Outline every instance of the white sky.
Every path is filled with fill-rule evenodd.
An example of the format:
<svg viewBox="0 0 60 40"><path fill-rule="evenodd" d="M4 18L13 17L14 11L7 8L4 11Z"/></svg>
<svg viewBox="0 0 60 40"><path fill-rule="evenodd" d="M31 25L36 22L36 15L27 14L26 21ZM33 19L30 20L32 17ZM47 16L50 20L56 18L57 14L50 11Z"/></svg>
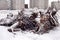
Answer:
<svg viewBox="0 0 60 40"><path fill-rule="evenodd" d="M28 4L28 7L30 7L30 3L29 5L30 1L29 0L25 0L25 4Z"/></svg>
<svg viewBox="0 0 60 40"><path fill-rule="evenodd" d="M29 4L29 0L25 0L25 4Z"/></svg>

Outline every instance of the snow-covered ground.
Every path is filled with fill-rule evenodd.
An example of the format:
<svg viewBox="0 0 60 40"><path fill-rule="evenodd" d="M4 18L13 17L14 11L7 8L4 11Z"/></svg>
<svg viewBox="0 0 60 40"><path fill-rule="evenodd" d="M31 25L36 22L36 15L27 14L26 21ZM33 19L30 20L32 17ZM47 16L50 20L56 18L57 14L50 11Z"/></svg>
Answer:
<svg viewBox="0 0 60 40"><path fill-rule="evenodd" d="M0 40L60 40L60 26L56 27L53 31L52 29L49 33L42 34L44 35L39 34L35 34L31 32L25 32L19 31L21 32L16 32L16 34L11 33L7 31L7 27L3 26L0 26ZM15 13L19 12L17 10L13 11L6 11L8 10L2 11L1 9L0 14L0 18L6 17L7 14L11 12L15 14ZM59 15L60 11L58 11L57 16L58 14L58 20L60 24L60 13ZM5 13L6 13L6 14L5 15Z"/></svg>

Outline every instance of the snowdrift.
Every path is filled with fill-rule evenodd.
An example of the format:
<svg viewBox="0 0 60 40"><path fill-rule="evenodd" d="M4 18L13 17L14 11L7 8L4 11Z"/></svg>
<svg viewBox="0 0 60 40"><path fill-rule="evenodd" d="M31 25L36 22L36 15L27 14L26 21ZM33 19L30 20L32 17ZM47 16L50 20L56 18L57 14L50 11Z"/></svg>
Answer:
<svg viewBox="0 0 60 40"><path fill-rule="evenodd" d="M13 33L8 32L7 30L8 28L4 26L0 26L0 40L60 40L60 26L55 28L56 29L52 30L48 33L42 34L44 35L38 34L33 34L35 33L24 31L26 32L21 31ZM3 16L6 17L6 15L10 12L12 12L12 11L6 11L8 10L4 11L5 10L2 11L1 9L0 14L0 18L3 18ZM60 15L59 12L60 14L59 10L57 14L58 16L59 14L58 18L59 24L60 22L60 17L59 19ZM13 11L15 13L17 13L17 9L16 11ZM5 13L6 13L6 14L5 15Z"/></svg>

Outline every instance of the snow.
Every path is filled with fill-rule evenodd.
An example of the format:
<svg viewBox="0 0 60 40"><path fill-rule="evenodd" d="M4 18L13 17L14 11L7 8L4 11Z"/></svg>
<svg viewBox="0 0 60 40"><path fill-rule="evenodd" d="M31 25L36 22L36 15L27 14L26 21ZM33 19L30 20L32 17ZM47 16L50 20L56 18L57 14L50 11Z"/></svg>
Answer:
<svg viewBox="0 0 60 40"><path fill-rule="evenodd" d="M10 34L4 26L0 26L0 40L10 40L11 37L12 39L12 34Z"/></svg>
<svg viewBox="0 0 60 40"><path fill-rule="evenodd" d="M2 26L0 26L0 40L60 40L60 26L56 27L53 31L52 29L49 33L41 34L43 35L39 34L35 34L31 32L25 31L26 32L22 31L11 33L7 31L8 27ZM9 11L5 10L7 11L1 10L0 13L1 17L0 15L1 18L6 17L7 13L13 12L12 13L17 13L19 11L16 11L16 10L12 12L13 11ZM57 14L59 15L58 18L59 23L60 23L60 19L59 16L60 18L59 10ZM6 14L5 15L5 13L6 13ZM14 15L15 15L16 14L14 14ZM14 34L15 33L17 34Z"/></svg>

